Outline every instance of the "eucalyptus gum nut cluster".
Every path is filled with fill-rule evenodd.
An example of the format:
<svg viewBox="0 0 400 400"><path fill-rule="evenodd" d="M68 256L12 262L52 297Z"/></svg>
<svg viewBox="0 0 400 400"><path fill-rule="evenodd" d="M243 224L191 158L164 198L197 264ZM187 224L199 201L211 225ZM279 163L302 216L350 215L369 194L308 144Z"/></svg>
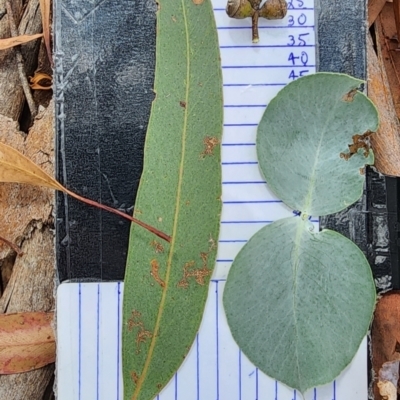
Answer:
<svg viewBox="0 0 400 400"><path fill-rule="evenodd" d="M267 0L260 8L261 0L228 0L226 11L229 17L237 19L252 18L252 26L253 42L258 42L259 38L258 33L258 18L261 17L267 19L283 19L287 12L287 2L284 0Z"/></svg>
<svg viewBox="0 0 400 400"><path fill-rule="evenodd" d="M282 19L286 16L287 10L287 2L284 0L267 0L267 2L261 7L259 12L259 16L269 20L278 19Z"/></svg>
<svg viewBox="0 0 400 400"><path fill-rule="evenodd" d="M229 17L237 19L242 19L250 17L255 13L255 10L249 0L229 0L227 4L226 11Z"/></svg>
<svg viewBox="0 0 400 400"><path fill-rule="evenodd" d="M354 243L339 233L328 230L314 232L308 217L330 214L343 209L360 198L366 177L361 170L374 159L368 144L368 136L378 128L378 114L372 102L357 89L362 82L347 75L328 73L318 73L294 81L281 90L269 104L258 127L257 138L257 150L259 165L270 189L288 206L301 212L300 216L282 219L267 225L251 237L235 258L227 278L223 300L228 323L234 338L244 353L262 372L303 393L310 388L330 382L351 362L369 328L376 300L375 287L370 267L363 253Z"/></svg>

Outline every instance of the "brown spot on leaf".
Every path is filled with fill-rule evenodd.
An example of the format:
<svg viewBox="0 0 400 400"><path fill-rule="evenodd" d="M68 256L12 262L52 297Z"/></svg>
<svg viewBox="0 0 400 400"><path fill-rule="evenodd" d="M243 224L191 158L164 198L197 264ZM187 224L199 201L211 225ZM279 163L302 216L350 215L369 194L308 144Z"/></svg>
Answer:
<svg viewBox="0 0 400 400"><path fill-rule="evenodd" d="M354 100L354 96L355 96L358 90L357 91L357 88L351 90L343 96L342 100L348 102L352 102Z"/></svg>
<svg viewBox="0 0 400 400"><path fill-rule="evenodd" d="M165 287L165 282L160 278L159 273L159 264L157 260L153 259L152 261L151 259L151 271L150 273L151 275L154 279L161 287Z"/></svg>
<svg viewBox="0 0 400 400"><path fill-rule="evenodd" d="M179 102L179 103L181 107L186 109L186 102L182 101Z"/></svg>
<svg viewBox="0 0 400 400"><path fill-rule="evenodd" d="M192 278L200 285L205 285L205 278L210 275L212 271L208 267L208 257L210 252L215 248L215 243L211 236L209 242L210 244L208 252L201 252L200 257L202 261L202 265L201 268L195 268L195 261L191 261L184 264L183 271L183 275L182 279L178 283L177 287L188 288L189 284L189 279Z"/></svg>
<svg viewBox="0 0 400 400"><path fill-rule="evenodd" d="M131 371L131 373L130 373L132 381L133 381L136 385L139 379L139 377L137 373L135 372L137 371Z"/></svg>
<svg viewBox="0 0 400 400"><path fill-rule="evenodd" d="M152 337L152 333L151 332L146 330L143 322L141 319L141 313L136 310L133 310L131 316L128 321L128 331L132 332L130 331L136 330L136 338L135 340L137 349L136 350L136 354L140 353L140 345L141 343L145 343L147 339Z"/></svg>
<svg viewBox="0 0 400 400"><path fill-rule="evenodd" d="M218 138L208 136L204 138L203 143L205 147L203 152L200 154L201 158L203 158L207 155L213 155L213 151L216 146L220 144L220 142Z"/></svg>
<svg viewBox="0 0 400 400"><path fill-rule="evenodd" d="M203 3L205 1L203 0L192 0L195 5L199 5Z"/></svg>
<svg viewBox="0 0 400 400"><path fill-rule="evenodd" d="M154 240L150 243L151 245L154 249L156 253L162 253L164 252L164 248L163 245L155 240Z"/></svg>
<svg viewBox="0 0 400 400"><path fill-rule="evenodd" d="M158 390L160 390L162 388L162 384L160 383L159 383L156 385Z"/></svg>
<svg viewBox="0 0 400 400"><path fill-rule="evenodd" d="M352 155L357 153L359 149L363 149L364 151L364 156L368 158L370 148L369 137L374 133L370 131L368 131L362 135L357 134L352 137L353 143L349 145L348 144L349 149L349 153L340 153L340 157L346 160L350 159Z"/></svg>
<svg viewBox="0 0 400 400"><path fill-rule="evenodd" d="M174 16L172 16L172 20L173 22L177 22L177 18Z"/></svg>

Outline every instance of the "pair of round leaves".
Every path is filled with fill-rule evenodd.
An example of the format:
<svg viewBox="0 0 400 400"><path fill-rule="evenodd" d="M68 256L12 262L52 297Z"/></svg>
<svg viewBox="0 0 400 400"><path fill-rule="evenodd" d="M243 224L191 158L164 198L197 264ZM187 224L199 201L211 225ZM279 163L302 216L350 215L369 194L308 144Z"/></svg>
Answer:
<svg viewBox="0 0 400 400"><path fill-rule="evenodd" d="M367 143L367 136L378 128L378 113L371 101L356 89L363 82L343 74L319 73L296 80L285 87L269 104L258 127L257 150L260 168L270 188L291 208L301 211L302 216L279 220L259 230L241 250L233 262L224 291L224 308L233 337L250 360L266 374L303 393L310 388L330 382L351 362L369 328L375 304L375 288L369 264L362 252L353 242L338 233L328 230L316 232L306 216L320 216L340 211L359 199L363 189L365 164L373 164L373 154Z"/></svg>

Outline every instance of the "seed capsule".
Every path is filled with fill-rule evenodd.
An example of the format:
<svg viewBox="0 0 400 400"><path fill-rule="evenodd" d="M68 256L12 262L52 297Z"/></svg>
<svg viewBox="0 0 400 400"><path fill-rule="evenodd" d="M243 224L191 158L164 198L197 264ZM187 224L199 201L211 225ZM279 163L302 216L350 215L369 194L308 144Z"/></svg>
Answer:
<svg viewBox="0 0 400 400"><path fill-rule="evenodd" d="M237 19L242 19L250 17L255 13L255 11L253 7L249 0L228 0L228 2L226 8L226 13L227 13L229 17Z"/></svg>
<svg viewBox="0 0 400 400"><path fill-rule="evenodd" d="M261 8L260 7L259 16L268 19L282 19L286 16L287 10L287 4L285 0L267 0Z"/></svg>

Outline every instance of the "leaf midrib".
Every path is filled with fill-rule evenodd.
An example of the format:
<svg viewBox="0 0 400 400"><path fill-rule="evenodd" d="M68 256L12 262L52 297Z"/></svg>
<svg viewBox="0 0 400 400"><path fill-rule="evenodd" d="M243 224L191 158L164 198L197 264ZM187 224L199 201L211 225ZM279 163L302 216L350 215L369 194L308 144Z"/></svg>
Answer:
<svg viewBox="0 0 400 400"><path fill-rule="evenodd" d="M304 210L300 210L301 212L310 216L313 213L310 213L310 209L312 201L312 197L315 189L315 182L316 168L318 164L319 155L322 147L323 140L327 131L328 125L333 117L336 110L338 104L341 99L337 99L335 106L331 109L327 119L326 120L325 125L321 133L320 139L316 153L314 162L312 170L310 176L310 183L309 188L304 204Z"/></svg>
<svg viewBox="0 0 400 400"><path fill-rule="evenodd" d="M148 369L152 360L152 357L158 337L158 333L165 304L168 290L172 264L172 259L176 242L176 237L179 215L180 204L183 176L183 169L185 156L188 114L189 105L184 110L184 119L182 133L182 138L181 157L179 169L179 174L175 206L174 220L173 222L172 237L170 245L164 282L165 282L155 325L149 349L142 372L139 378L131 400L137 400L146 377ZM189 40L189 35L186 11L184 0L181 0L182 9L186 41L186 84L185 103L188 105L189 90L190 84L190 63Z"/></svg>

